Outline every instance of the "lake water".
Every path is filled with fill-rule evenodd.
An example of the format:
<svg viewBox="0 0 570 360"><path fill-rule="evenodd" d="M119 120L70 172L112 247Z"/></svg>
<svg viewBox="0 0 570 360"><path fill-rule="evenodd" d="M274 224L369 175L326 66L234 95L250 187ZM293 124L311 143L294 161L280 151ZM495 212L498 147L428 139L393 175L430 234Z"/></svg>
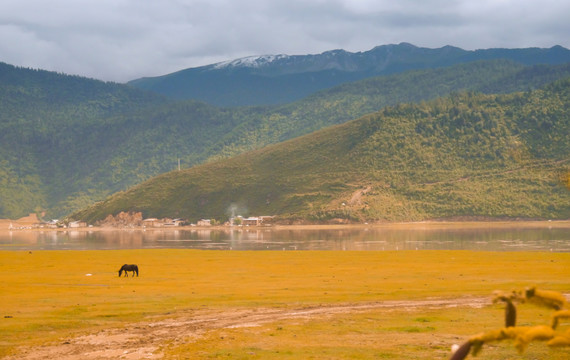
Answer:
<svg viewBox="0 0 570 360"><path fill-rule="evenodd" d="M545 251L570 252L570 228L544 227L531 228L527 227L516 228L512 226L500 227L495 226L487 227L482 226L462 228L456 225L449 228L443 227L406 227L394 228L390 227L305 229L269 228L257 229L249 228L159 230L53 231L11 231L0 232L0 250L34 250L137 249L164 248L226 250L382 250L471 250L494 251Z"/></svg>

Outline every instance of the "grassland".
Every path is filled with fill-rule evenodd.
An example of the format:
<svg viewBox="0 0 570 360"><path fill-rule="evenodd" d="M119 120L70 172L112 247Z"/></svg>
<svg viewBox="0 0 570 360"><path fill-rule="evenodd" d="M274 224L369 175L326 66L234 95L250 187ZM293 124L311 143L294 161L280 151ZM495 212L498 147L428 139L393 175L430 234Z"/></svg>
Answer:
<svg viewBox="0 0 570 360"><path fill-rule="evenodd" d="M491 305L490 298L494 290L522 289L531 285L567 293L570 254L539 252L408 251L356 252L325 251L255 252L177 250L115 250L103 251L0 251L0 302L2 306L0 333L0 356L10 359L61 358L174 358L203 359L217 358L244 359L446 359L450 346L475 333L501 327L503 310L499 305ZM521 323L549 323L549 311L527 305L519 310ZM553 352L542 344L535 344L521 358L567 359L570 351ZM517 358L516 351L508 343L484 348L485 359ZM124 263L138 263L141 272L139 277L119 278L116 271Z"/></svg>

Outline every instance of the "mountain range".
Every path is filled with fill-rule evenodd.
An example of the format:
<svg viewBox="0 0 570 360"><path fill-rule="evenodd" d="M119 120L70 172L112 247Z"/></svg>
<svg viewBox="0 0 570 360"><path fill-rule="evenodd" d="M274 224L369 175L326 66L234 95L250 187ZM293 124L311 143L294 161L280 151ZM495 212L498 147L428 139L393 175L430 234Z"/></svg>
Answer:
<svg viewBox="0 0 570 360"><path fill-rule="evenodd" d="M439 68L478 60L509 59L524 65L547 64L560 64L570 62L570 51L560 46L550 48L502 49L465 50L450 46L434 49L419 47L406 43L378 46L368 51L354 53L341 50L335 50L313 55L277 55L255 56L183 70L163 76L137 79L129 82L132 86L151 91L176 99L195 99L219 106L233 106L283 104L301 99L317 91L345 83L376 76L393 74L415 69L424 69Z"/></svg>
<svg viewBox="0 0 570 360"><path fill-rule="evenodd" d="M60 217L84 208L117 192L128 192L132 187L160 174L175 170L179 162L183 169L228 158L352 120L401 103L421 103L465 91L472 91L488 94L537 91L548 84L570 76L570 63L563 61L568 50L557 47L550 49L529 49L529 53L562 54L559 60L549 58L545 61L562 65L524 65L529 62L500 59L462 63L451 66L414 70L368 78L321 90L295 102L280 105L245 107L221 108L194 100L178 100L128 85L110 83L38 70L22 69L0 62L0 162L0 218L15 218L33 212L46 212L48 217ZM564 209L557 208L547 213L533 212L534 216L564 217ZM255 58L215 65L222 68L244 66ZM223 217L226 205L220 201L217 213L206 212L199 216ZM274 172L287 174L294 165L267 168ZM162 205L166 210L176 206L176 202ZM393 157L403 156L395 147ZM175 209L160 213L175 213ZM267 58L271 63L279 59ZM331 168L336 164L325 163ZM554 167L547 171L554 173Z"/></svg>

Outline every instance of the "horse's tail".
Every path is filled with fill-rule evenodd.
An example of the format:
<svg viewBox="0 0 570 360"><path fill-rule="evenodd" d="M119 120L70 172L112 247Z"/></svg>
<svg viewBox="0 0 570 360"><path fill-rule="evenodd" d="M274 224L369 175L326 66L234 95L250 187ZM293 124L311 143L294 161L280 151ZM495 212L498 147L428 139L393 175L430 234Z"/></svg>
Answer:
<svg viewBox="0 0 570 360"><path fill-rule="evenodd" d="M139 270L137 265L134 266L137 276L138 278L139 275Z"/></svg>

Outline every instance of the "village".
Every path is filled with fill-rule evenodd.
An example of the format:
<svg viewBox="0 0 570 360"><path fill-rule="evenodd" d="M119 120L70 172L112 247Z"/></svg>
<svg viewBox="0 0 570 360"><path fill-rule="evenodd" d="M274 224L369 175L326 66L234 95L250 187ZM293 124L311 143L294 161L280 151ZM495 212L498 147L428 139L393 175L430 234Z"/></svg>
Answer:
<svg viewBox="0 0 570 360"><path fill-rule="evenodd" d="M229 226L267 226L272 224L273 216L258 216L250 217L236 216L221 224L213 219L201 219L194 223L189 223L183 219L173 219L163 218L165 219L150 218L142 220L142 228L160 228L169 227L188 226L207 227L216 225Z"/></svg>
<svg viewBox="0 0 570 360"><path fill-rule="evenodd" d="M41 229L72 229L100 227L122 228L163 229L177 227L200 227L223 226L272 226L274 216L256 216L244 217L239 215L231 217L228 221L222 223L214 219L200 219L194 223L182 218L143 218L141 213L131 213L121 212L115 216L109 215L103 220L98 222L94 225L88 224L84 221L66 220L52 219L47 221L43 221L38 218L36 214L31 214L27 217L9 222L8 230Z"/></svg>

